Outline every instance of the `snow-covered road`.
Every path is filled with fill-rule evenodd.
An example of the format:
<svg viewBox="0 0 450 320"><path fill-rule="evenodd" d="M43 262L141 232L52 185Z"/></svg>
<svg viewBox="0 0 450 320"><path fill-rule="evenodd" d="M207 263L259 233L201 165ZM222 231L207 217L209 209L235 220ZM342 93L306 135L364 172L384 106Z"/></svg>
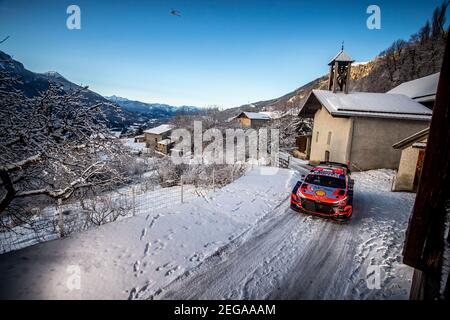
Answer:
<svg viewBox="0 0 450 320"><path fill-rule="evenodd" d="M200 199L147 215L137 216L63 239L51 241L0 256L0 298L143 299L209 298L216 299L286 299L404 299L408 297L412 270L401 263L401 251L404 235L414 198L414 194L389 192L394 171L380 170L354 174L355 183L354 218L349 224L341 224L294 212L289 209L289 193L299 174L289 170L275 169L272 175L267 175L266 168L257 168L232 184ZM369 287L366 278L376 279L378 273L381 282L379 287ZM71 279L79 275L80 287L74 289Z"/></svg>
<svg viewBox="0 0 450 320"><path fill-rule="evenodd" d="M374 171L366 173L356 173L355 212L353 220L348 224L342 224L296 213L289 208L288 197L252 229L252 232L231 243L212 256L196 269L180 277L152 298L159 299L408 299L412 270L401 263L401 251L405 229L414 195L389 192L392 172L386 171ZM379 270L380 287L373 285L374 277L373 270Z"/></svg>

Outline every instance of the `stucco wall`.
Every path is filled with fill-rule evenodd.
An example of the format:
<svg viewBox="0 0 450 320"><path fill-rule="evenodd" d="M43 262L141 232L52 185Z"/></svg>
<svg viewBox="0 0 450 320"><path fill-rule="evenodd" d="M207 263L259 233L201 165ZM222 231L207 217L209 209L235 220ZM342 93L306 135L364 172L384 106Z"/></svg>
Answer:
<svg viewBox="0 0 450 320"><path fill-rule="evenodd" d="M409 191L413 190L414 178L415 178L416 166L420 149L410 146L401 152L401 157L398 172L395 179L394 191Z"/></svg>
<svg viewBox="0 0 450 320"><path fill-rule="evenodd" d="M324 107L322 107L316 112L314 117L313 134L311 140L311 146L310 161L312 162L325 161L325 151L330 151L330 161L345 163L347 162L347 155L349 136L351 135L352 119L348 118L340 118L332 117ZM330 144L327 143L329 131L331 134L331 139ZM319 132L319 137L317 142L317 132Z"/></svg>
<svg viewBox="0 0 450 320"><path fill-rule="evenodd" d="M353 135L350 160L354 166L353 170L366 170L382 168L393 169L397 169L399 165L401 154L401 150L392 149L393 144L429 126L429 122L425 121L402 120L373 118L354 118Z"/></svg>
<svg viewBox="0 0 450 320"><path fill-rule="evenodd" d="M144 134L146 145L149 148L155 148L157 144L160 140L166 139L170 137L171 133L170 131L169 131L162 134L160 134L144 133Z"/></svg>
<svg viewBox="0 0 450 320"><path fill-rule="evenodd" d="M414 182L416 171L419 154L419 152L424 149L417 148L413 148L412 145L401 151L401 157L398 171L396 176L393 191L414 191ZM419 142L427 142L426 138Z"/></svg>
<svg viewBox="0 0 450 320"><path fill-rule="evenodd" d="M147 147L150 148L155 148L157 144L157 140L158 141L162 140L162 136L160 135L148 133L144 133L146 144Z"/></svg>

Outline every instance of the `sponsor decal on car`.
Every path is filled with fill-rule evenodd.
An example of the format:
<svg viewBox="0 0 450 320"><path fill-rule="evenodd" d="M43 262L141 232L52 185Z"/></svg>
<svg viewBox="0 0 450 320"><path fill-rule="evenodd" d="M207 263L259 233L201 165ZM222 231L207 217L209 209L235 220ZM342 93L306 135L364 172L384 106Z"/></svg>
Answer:
<svg viewBox="0 0 450 320"><path fill-rule="evenodd" d="M316 195L320 197L324 197L326 194L327 193L323 190L317 190L315 193Z"/></svg>

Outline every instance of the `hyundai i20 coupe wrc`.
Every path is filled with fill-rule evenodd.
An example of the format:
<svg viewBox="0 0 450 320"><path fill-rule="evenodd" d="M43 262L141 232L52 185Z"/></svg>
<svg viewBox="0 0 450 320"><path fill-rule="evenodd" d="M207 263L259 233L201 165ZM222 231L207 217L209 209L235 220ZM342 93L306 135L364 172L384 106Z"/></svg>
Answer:
<svg viewBox="0 0 450 320"><path fill-rule="evenodd" d="M304 178L303 181L298 181L291 194L291 208L297 211L309 214L340 220L347 220L352 216L353 210L353 187L354 183L350 176L350 171L346 165L333 162L321 162L319 166L314 167Z"/></svg>

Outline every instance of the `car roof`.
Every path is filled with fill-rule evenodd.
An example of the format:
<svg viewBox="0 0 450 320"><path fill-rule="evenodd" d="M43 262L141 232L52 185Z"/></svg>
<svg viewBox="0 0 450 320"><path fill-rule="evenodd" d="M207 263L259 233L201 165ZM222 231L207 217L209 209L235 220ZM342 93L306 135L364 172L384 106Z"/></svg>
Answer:
<svg viewBox="0 0 450 320"><path fill-rule="evenodd" d="M327 176L340 179L345 179L346 175L346 171L345 169L340 167L326 166L316 166L309 172L312 174L318 175Z"/></svg>

